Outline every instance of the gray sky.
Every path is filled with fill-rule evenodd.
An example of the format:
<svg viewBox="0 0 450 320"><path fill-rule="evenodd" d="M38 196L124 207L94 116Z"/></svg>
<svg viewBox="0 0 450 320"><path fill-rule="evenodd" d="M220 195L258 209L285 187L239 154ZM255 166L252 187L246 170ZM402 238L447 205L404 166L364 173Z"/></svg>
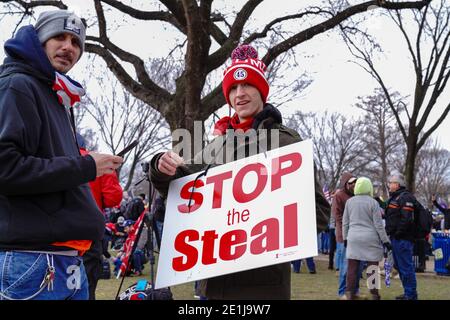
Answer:
<svg viewBox="0 0 450 320"><path fill-rule="evenodd" d="M296 48L296 58L300 65L300 69L286 75L288 79L307 71L314 80L310 87L303 93L302 98L280 107L284 115L292 113L297 110L322 112L326 110L340 112L348 116L353 116L359 111L353 106L356 101L356 97L371 94L377 83L361 68L353 63L349 62L352 58L349 52L336 32L331 31L316 37L302 44ZM381 18L375 15L377 10L365 14L365 24L380 43L384 51L383 55L377 56L379 69L389 87L394 89L404 95L411 95L414 89L415 77L409 55L406 50L405 42L400 33L387 18ZM126 27L121 17L108 12L106 16L113 14L114 24L109 18L108 23L114 30L109 31L110 37L121 46L134 53L138 53L142 58L149 57L165 57L175 43L177 31L160 23L144 23L132 20L126 21ZM255 12L247 25L255 26L263 25L274 17L287 13L291 14L298 9L298 1L288 0L283 2L283 6L279 5L280 1L274 0L266 0ZM450 150L450 118L449 116L433 136L438 139L443 147ZM81 82L88 68L91 71L93 66L86 64L87 60L84 56L81 61L69 74ZM446 91L442 94L435 110L429 120L434 120L442 111L446 102L450 101L450 85L447 85ZM242 2L236 0L228 1L215 0L214 7L223 13L233 8L239 8ZM10 38L13 26L10 19L1 22L2 26L0 33L0 45ZM64 2L69 5L71 9L85 16L88 11L92 12L91 3L88 7L80 6L80 1L69 0ZM313 6L321 1L310 0L301 2ZM96 27L88 28L88 34L96 33ZM299 30L299 26L294 23L290 26L292 30ZM0 50L0 59L4 58L4 51ZM28 20L23 24L33 23L33 20ZM128 3L136 4L141 1L132 1ZM99 72L104 72L103 68L98 68ZM145 5L146 10L153 9ZM300 26L301 31L306 27ZM220 113L225 113L225 108Z"/></svg>

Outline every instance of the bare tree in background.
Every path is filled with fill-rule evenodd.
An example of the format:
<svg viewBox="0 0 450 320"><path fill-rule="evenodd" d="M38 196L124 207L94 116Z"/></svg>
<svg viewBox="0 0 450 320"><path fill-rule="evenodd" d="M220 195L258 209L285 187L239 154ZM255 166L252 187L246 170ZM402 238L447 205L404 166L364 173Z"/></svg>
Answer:
<svg viewBox="0 0 450 320"><path fill-rule="evenodd" d="M450 192L450 152L440 147L437 141L429 139L417 156L417 167L416 178L417 182L416 195L420 200L430 208L432 207L431 198L433 194L447 198Z"/></svg>
<svg viewBox="0 0 450 320"><path fill-rule="evenodd" d="M318 170L318 174L320 181L323 185L328 185L331 190L337 189L342 172L349 171L356 175L365 171L367 166L376 158L368 152L367 147L360 138L364 132L364 123L358 120L350 120L338 113L327 114L304 113L299 110L287 119L286 125L300 133L301 139L312 139L314 150L314 159Z"/></svg>
<svg viewBox="0 0 450 320"><path fill-rule="evenodd" d="M95 131L91 128L86 126L82 126L82 123L85 117L87 110L82 102L74 107L74 111L75 121L76 132L80 134L84 139L86 150L93 151L98 151L99 146L98 143L98 137Z"/></svg>
<svg viewBox="0 0 450 320"><path fill-rule="evenodd" d="M390 90L373 59L374 53L373 48L381 49L365 31L353 27L341 26L343 36L351 52L357 60L356 60L380 85L384 93L397 122L397 125L406 144L405 175L407 186L411 191L415 191L415 166L418 153L432 133L439 127L450 111L450 103L443 98L443 109L434 122L430 121L430 114L437 105L439 99L447 85L450 74L450 66L449 62L450 54L450 3L446 0L430 1L423 10L409 12L392 10L389 13L405 40L416 77L415 89L411 95L414 101L408 106L403 102L406 111L407 121L406 126L398 111L398 107L393 98L394 91ZM355 34L361 34L363 41L359 43L355 41ZM415 25L413 32L409 30L410 22ZM375 44L371 48L368 43Z"/></svg>
<svg viewBox="0 0 450 320"><path fill-rule="evenodd" d="M97 22L98 32L91 33L87 36L86 51L101 57L123 86L133 95L162 114L172 130L179 128L186 128L194 135L194 120L204 121L214 112L225 104L220 84L205 94L204 87L208 75L222 67L229 57L233 49L240 43L252 44L258 41L263 41L281 26L291 34L269 48L261 59L269 66L289 50L320 34L332 29L350 17L361 13L374 6L390 10L410 8L421 9L431 1L397 1L373 0L350 5L346 2L340 2L338 7L330 8L325 1L322 7L310 7L300 12L294 12L267 22L261 29L252 29L247 23L263 0L253 0L245 1L237 13L225 14L221 11L213 10L213 0L184 0L180 1L170 0L160 0L150 4L146 3L147 8L153 4L154 11L141 10L116 0L94 0L89 2L95 6L96 17L89 20ZM108 10L121 15L143 21L158 21L178 30L186 46L182 64L182 72L176 80L176 90L172 93L157 83L148 72L143 58L114 44L108 35L108 28L113 23L109 19ZM6 6L13 6L11 13L17 12L20 7L19 20L33 12L33 8L43 5L49 5L61 8L67 8L63 1L46 1L0 0ZM130 64L133 69L132 74L124 67L124 63ZM89 1L82 1L85 6Z"/></svg>
<svg viewBox="0 0 450 320"><path fill-rule="evenodd" d="M367 152L374 160L370 166L367 166L365 175L371 178L374 185L378 184L380 192L384 199L388 199L387 180L388 176L394 169L398 169L398 158L402 163L401 168L404 168L403 162L404 156L401 146L404 142L396 127L395 117L392 111L389 107L389 102L381 89L376 89L373 95L362 97L358 97L358 101L355 106L364 111L362 122L363 121L365 125L363 133L360 138L367 148ZM397 92L390 96L396 105L399 102L401 97Z"/></svg>
<svg viewBox="0 0 450 320"><path fill-rule="evenodd" d="M133 141L138 140L139 144L123 157L125 165L120 168L118 172L119 179L124 185L124 190L128 190L131 187L138 163L147 158L152 154L169 146L171 137L169 129L163 118L159 113L131 95L128 91L123 88L118 81L111 74L106 74L98 77L97 82L103 90L103 94L99 97L95 98L87 97L85 108L88 114L94 119L98 126L98 132L102 140L107 146L109 150L112 154L117 154L122 149Z"/></svg>

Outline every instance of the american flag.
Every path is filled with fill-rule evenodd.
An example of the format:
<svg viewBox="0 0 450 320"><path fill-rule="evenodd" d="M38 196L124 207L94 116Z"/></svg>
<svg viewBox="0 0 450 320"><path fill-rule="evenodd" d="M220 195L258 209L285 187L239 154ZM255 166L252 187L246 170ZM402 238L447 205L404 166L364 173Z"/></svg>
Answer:
<svg viewBox="0 0 450 320"><path fill-rule="evenodd" d="M85 91L81 85L77 82L65 75L55 72L56 77L52 89L57 92L59 102L67 107L74 107L75 103L80 102L80 97L85 96Z"/></svg>
<svg viewBox="0 0 450 320"><path fill-rule="evenodd" d="M118 280L120 276L122 274L127 274L125 273L128 267L129 261L131 257L132 251L135 246L135 242L138 241L137 236L140 228L143 222L146 211L147 210L144 210L134 224L131 231L130 231L123 247L124 255L121 260L122 260L122 263L116 277Z"/></svg>
<svg viewBox="0 0 450 320"><path fill-rule="evenodd" d="M331 195L331 193L326 183L323 187L323 193L327 201L331 204L332 200Z"/></svg>

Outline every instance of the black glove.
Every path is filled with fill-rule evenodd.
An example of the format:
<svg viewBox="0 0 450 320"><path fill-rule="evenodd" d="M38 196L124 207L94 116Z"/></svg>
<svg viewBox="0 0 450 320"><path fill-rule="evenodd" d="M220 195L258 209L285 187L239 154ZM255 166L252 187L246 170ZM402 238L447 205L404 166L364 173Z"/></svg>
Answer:
<svg viewBox="0 0 450 320"><path fill-rule="evenodd" d="M392 246L390 242L385 242L384 244L383 242L383 247L384 247L386 251L392 251Z"/></svg>
<svg viewBox="0 0 450 320"><path fill-rule="evenodd" d="M344 247L347 248L347 240L344 240Z"/></svg>

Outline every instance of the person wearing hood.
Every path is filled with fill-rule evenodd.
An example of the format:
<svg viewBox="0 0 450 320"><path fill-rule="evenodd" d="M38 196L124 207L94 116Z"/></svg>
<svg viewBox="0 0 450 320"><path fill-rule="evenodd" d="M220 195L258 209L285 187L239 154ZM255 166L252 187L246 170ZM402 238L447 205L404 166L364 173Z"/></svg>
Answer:
<svg viewBox="0 0 450 320"><path fill-rule="evenodd" d="M346 290L346 276L347 270L346 249L344 244L342 224L344 211L346 203L353 195L355 184L357 180L350 172L344 172L341 176L339 187L334 196L332 201L331 212L335 222L336 251L336 268L339 269L339 278L338 282L339 286L338 291L338 296L343 297Z"/></svg>
<svg viewBox="0 0 450 320"><path fill-rule="evenodd" d="M392 250L390 242L384 228L381 214L378 202L373 197L373 186L371 180L365 177L359 177L356 182L354 190L354 197L348 199L345 206L343 218L343 237L346 248L346 256L348 263L345 298L349 300L355 299L356 289L356 283L360 281L358 276L361 262L367 262L368 268L373 273L367 273L368 278L378 271L378 263L383 259L384 249ZM375 287L370 289L372 300L380 300L379 289Z"/></svg>
<svg viewBox="0 0 450 320"><path fill-rule="evenodd" d="M73 107L85 92L79 83L69 78L66 74L77 62L83 53L85 38L85 24L78 16L66 10L42 12L35 25L23 26L4 46L6 57L0 71L0 267L2 271L0 279L0 300L33 299L88 299L88 285L81 255L90 248L92 241L101 240L104 232L104 219L91 194L87 183L104 174L113 172L122 162L122 158L93 152L84 156L80 154L76 141L73 113Z"/></svg>
<svg viewBox="0 0 450 320"><path fill-rule="evenodd" d="M159 154L152 158L150 174L152 183L162 196L166 199L170 180L178 178L196 172L202 171L211 166L240 159L235 155L248 156L248 150L258 150L263 153L261 140L246 139L243 144L228 148L227 138L230 132L264 129L269 130L279 130L279 147L301 141L299 134L295 131L283 125L281 114L277 108L267 102L269 87L265 74L266 65L258 57L256 50L248 45L242 45L233 50L231 65L225 69L222 84L223 93L227 102L235 112L233 116L221 118L215 125L215 133L217 137L200 152L189 165L184 163L183 159L171 151ZM209 299L291 299L291 277L290 262L220 276L200 281L201 295ZM319 232L326 229L330 213L330 207L320 190L323 190L318 184L316 178L316 205L317 227ZM205 164L206 157L227 144L222 153L218 152L215 161ZM252 142L258 144L256 149L251 146ZM272 144L267 142L267 148L272 149ZM270 138L269 132L266 138Z"/></svg>
<svg viewBox="0 0 450 320"><path fill-rule="evenodd" d="M400 174L394 174L389 177L388 181L389 193L390 197L387 203L387 207L385 210L385 229L392 243L394 263L399 273L402 284L405 293L395 298L398 300L417 300L417 286L413 256L415 235L414 212L414 205L417 201L413 194L406 189L404 176Z"/></svg>

